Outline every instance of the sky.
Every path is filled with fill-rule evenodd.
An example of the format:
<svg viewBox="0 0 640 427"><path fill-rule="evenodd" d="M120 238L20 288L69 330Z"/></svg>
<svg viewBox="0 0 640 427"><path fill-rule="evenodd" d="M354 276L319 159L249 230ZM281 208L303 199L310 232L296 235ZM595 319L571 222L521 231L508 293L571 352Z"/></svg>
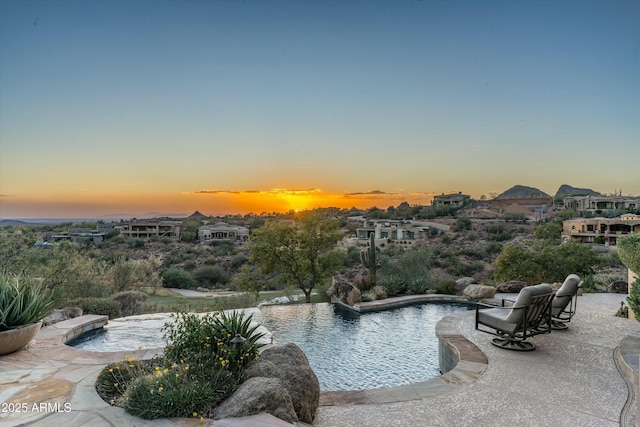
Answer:
<svg viewBox="0 0 640 427"><path fill-rule="evenodd" d="M434 194L460 191L475 198L498 194L517 184L535 187L553 196L562 183L607 193L640 194L640 1L480 1L284 1L0 0L0 218L97 217L111 215L189 214L196 210L209 215L297 210L326 206L383 208L403 202L429 205Z"/></svg>

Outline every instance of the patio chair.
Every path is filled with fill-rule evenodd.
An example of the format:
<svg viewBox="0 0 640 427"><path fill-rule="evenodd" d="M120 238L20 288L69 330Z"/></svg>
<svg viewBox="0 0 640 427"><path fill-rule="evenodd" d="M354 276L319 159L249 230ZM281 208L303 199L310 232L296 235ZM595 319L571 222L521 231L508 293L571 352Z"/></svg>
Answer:
<svg viewBox="0 0 640 427"><path fill-rule="evenodd" d="M569 274L566 278L561 287L556 291L555 296L552 302L551 315L551 328L554 330L566 330L568 327L567 323L571 320L576 311L577 303L577 294L583 282L581 281L580 277L575 274Z"/></svg>
<svg viewBox="0 0 640 427"><path fill-rule="evenodd" d="M535 349L534 345L526 340L530 337L540 334L551 332L551 303L554 295L551 287L547 283L523 288L518 295L513 307L495 307L479 303L476 307L475 320L475 326L476 330L498 336L492 340L492 344L501 348L519 351L531 351Z"/></svg>

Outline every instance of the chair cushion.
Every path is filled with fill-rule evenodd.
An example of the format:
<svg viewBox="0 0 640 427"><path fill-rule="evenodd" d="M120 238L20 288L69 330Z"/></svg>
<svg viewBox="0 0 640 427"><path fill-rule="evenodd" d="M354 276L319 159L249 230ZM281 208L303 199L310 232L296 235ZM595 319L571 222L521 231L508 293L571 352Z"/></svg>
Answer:
<svg viewBox="0 0 640 427"><path fill-rule="evenodd" d="M486 325L494 329L510 333L514 332L518 325L517 323L511 323L506 321L506 318L509 314L511 310L500 308L491 308L493 309L478 310L478 323Z"/></svg>
<svg viewBox="0 0 640 427"><path fill-rule="evenodd" d="M569 274L565 280L562 286L558 289L552 302L552 314L556 315L564 310L569 304L573 296L576 292L579 286L580 282L580 277L574 274Z"/></svg>
<svg viewBox="0 0 640 427"><path fill-rule="evenodd" d="M529 306L532 302L534 296L551 293L553 288L547 284L541 284L523 288L519 293L515 303L513 307L520 307ZM525 313L525 309L512 309L505 318L505 322L518 324L522 319Z"/></svg>

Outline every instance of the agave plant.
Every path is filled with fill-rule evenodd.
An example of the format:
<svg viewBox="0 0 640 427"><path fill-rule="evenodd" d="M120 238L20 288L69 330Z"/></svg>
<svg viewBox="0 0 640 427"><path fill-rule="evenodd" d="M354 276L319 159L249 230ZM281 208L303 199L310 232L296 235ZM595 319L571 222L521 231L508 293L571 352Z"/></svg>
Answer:
<svg viewBox="0 0 640 427"><path fill-rule="evenodd" d="M34 278L12 274L4 271L0 273L0 332L35 323L41 320L49 313L52 308L53 302L53 293Z"/></svg>

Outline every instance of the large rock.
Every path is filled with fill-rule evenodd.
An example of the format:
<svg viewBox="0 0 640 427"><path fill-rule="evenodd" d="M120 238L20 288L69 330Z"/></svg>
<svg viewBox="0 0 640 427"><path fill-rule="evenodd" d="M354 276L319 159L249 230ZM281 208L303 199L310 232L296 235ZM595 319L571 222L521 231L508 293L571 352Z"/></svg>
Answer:
<svg viewBox="0 0 640 427"><path fill-rule="evenodd" d="M77 317L82 316L83 312L81 308L77 307L66 307L61 309L55 309L47 316L43 320L43 326L46 326Z"/></svg>
<svg viewBox="0 0 640 427"><path fill-rule="evenodd" d="M247 366L245 373L248 378L262 377L279 379L290 396L299 421L311 424L315 417L319 405L320 387L318 379L309 365L307 357L296 344L291 343L283 345L267 348L261 354L259 359L253 361Z"/></svg>
<svg viewBox="0 0 640 427"><path fill-rule="evenodd" d="M462 295L470 299L477 300L494 297L496 292L496 288L489 286L475 284L471 284L465 288Z"/></svg>
<svg viewBox="0 0 640 427"><path fill-rule="evenodd" d="M462 277L464 278L457 279L455 282L454 288L456 292L456 295L463 295L464 290L470 285L473 284L478 284L478 283L477 279L470 277Z"/></svg>
<svg viewBox="0 0 640 427"><path fill-rule="evenodd" d="M628 283L622 280L618 280L611 283L607 286L607 292L611 293L615 293L624 294L628 293Z"/></svg>
<svg viewBox="0 0 640 427"><path fill-rule="evenodd" d="M523 288L527 286L526 282L518 281L511 281L499 284L496 288L496 292L501 293L519 293Z"/></svg>
<svg viewBox="0 0 640 427"><path fill-rule="evenodd" d="M233 417L242 417L265 412L290 423L294 423L299 421L292 403L290 395L280 379L275 378L255 377L247 380L228 398L219 405L215 410L214 419L219 419Z"/></svg>
<svg viewBox="0 0 640 427"><path fill-rule="evenodd" d="M327 290L327 294L331 297L331 302L341 302L351 306L362 302L362 295L360 290L347 279L340 275L332 277L332 286Z"/></svg>

